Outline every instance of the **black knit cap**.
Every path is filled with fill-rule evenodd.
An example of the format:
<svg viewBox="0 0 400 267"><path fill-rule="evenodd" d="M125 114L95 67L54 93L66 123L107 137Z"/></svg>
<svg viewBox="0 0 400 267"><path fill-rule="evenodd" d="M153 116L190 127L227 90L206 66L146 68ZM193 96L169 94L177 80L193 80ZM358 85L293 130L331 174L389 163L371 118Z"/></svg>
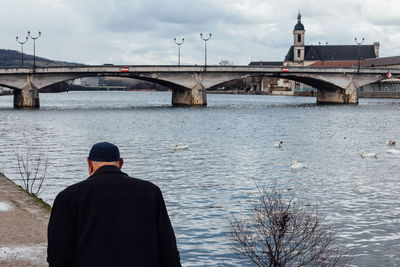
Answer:
<svg viewBox="0 0 400 267"><path fill-rule="evenodd" d="M110 162L119 161L120 159L120 155L119 150L117 146L108 142L100 142L102 143L97 143L93 145L90 151L89 155L89 159L93 161L104 162Z"/></svg>

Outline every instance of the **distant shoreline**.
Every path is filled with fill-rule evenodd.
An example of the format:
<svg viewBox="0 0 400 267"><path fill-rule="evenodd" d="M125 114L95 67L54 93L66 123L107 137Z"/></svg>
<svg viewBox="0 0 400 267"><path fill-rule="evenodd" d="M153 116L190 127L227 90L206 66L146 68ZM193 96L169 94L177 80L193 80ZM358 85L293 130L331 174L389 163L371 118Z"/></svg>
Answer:
<svg viewBox="0 0 400 267"><path fill-rule="evenodd" d="M246 95L270 95L277 96L275 95L292 96L298 96L315 97L317 96L316 92L294 92L294 94L288 94L288 91L277 91L272 93L263 91L247 91L249 92L238 90L227 90L223 91L215 90L207 91L207 94L223 94ZM101 87L93 87L89 88L81 88L77 90L72 90L49 92L41 92L44 93L54 93L80 91L113 91L150 92L172 92L171 88L170 90L145 89L133 89L125 88ZM359 92L359 98L383 98L400 99L400 92ZM6 96L13 95L13 91L4 91L0 93L0 96Z"/></svg>
<svg viewBox="0 0 400 267"><path fill-rule="evenodd" d="M0 92L0 96L7 95L13 95L13 91L2 91L4 92Z"/></svg>

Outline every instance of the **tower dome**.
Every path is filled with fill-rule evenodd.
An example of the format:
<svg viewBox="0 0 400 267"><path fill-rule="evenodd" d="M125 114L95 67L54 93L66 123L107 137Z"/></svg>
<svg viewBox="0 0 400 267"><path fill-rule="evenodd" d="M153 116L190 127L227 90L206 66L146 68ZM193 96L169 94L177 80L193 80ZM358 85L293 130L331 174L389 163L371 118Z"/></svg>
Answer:
<svg viewBox="0 0 400 267"><path fill-rule="evenodd" d="M294 28L294 30L304 30L304 26L301 22L301 15L299 11L297 18L297 23Z"/></svg>

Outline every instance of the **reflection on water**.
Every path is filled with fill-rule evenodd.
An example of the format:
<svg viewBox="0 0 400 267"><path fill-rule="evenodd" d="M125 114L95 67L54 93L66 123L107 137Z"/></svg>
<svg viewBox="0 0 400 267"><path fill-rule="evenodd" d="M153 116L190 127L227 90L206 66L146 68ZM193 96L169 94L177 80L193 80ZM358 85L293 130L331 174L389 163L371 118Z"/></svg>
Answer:
<svg viewBox="0 0 400 267"><path fill-rule="evenodd" d="M319 203L328 213L328 220L337 226L341 238L346 245L355 249L356 256L353 263L358 266L400 266L400 200L399 155L386 153L388 140L400 140L400 101L391 99L360 99L360 105L333 106L315 105L315 98L267 96L208 95L208 106L204 108L174 108L170 106L171 93L121 92L72 92L56 94L41 94L41 110L12 110L12 96L0 96L0 168L9 177L19 182L12 149L30 144L39 146L49 157L50 164L43 198L51 204L58 191L87 177L85 159L92 144L105 140L118 144L125 161L124 171L136 177L151 181L159 185L164 195L176 234L184 266L215 266L220 263L229 266L243 266L230 251L226 230L229 214L246 213L255 195L255 181L262 184L275 184L287 194L305 203ZM289 167L292 160L307 164L305 168L294 171ZM361 150L378 153L378 158L361 158L359 154ZM187 150L175 150L173 144L188 144ZM283 140L282 148L274 148L275 140Z"/></svg>

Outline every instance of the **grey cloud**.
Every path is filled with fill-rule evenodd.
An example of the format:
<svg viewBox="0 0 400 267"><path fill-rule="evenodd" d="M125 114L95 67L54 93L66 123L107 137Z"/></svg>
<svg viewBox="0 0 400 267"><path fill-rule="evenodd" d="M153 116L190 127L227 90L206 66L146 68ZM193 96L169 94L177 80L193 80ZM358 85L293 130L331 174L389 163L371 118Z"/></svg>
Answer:
<svg viewBox="0 0 400 267"><path fill-rule="evenodd" d="M397 19L400 15L400 5L399 1L383 0L379 1L369 0L304 0L300 1L286 0L175 0L165 1L147 0L43 0L34 2L29 0L15 0L7 3L0 11L0 27L3 37L3 48L19 49L14 36L26 32L28 25L32 31L42 30L43 34L38 42L37 51L41 56L68 61L76 61L84 63L165 64L174 64L177 52L173 37L185 38L185 44L181 47L184 64L201 64L204 59L204 43L199 36L200 32L214 34L209 43L209 58L211 64L216 64L222 59L227 59L238 64L246 64L251 60L282 60L293 41L293 28L296 23L297 12L301 10L303 23L306 29L306 44L315 44L327 41L331 44L354 44L354 37L366 37L366 43L381 41L382 55L394 55L399 52L400 31ZM17 20L13 16L22 10L26 13ZM32 48L29 43L26 48L27 53L32 53Z"/></svg>
<svg viewBox="0 0 400 267"><path fill-rule="evenodd" d="M175 25L183 26L186 28L194 27L195 29L203 27L207 25L211 25L220 20L237 22L241 17L237 14L233 14L225 10L213 5L207 1L201 0L171 1L112 1L103 1L101 5L94 5L95 1L87 1L83 4L77 4L88 16L92 17L94 27L99 28L103 28L113 32L129 32L152 31L157 31L161 28L172 27ZM71 3L78 3L75 0Z"/></svg>

